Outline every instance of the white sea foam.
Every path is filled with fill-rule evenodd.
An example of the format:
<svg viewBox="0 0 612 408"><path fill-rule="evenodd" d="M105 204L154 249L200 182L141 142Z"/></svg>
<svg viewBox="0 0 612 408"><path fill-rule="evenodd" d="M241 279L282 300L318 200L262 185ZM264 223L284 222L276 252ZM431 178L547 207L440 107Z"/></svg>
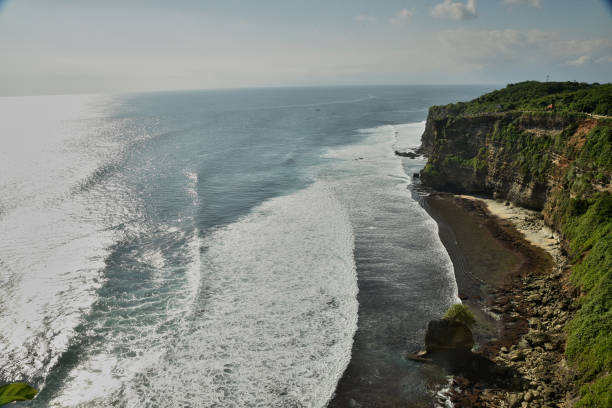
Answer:
<svg viewBox="0 0 612 408"><path fill-rule="evenodd" d="M454 406L451 398L453 390L453 377L448 375L447 379L447 383L435 392L435 408L453 408Z"/></svg>
<svg viewBox="0 0 612 408"><path fill-rule="evenodd" d="M139 129L126 129L111 120L102 119L92 104L104 104L104 98L61 96L36 98L0 98L1 111L9 114L0 121L0 134L3 148L0 152L0 196L2 211L0 215L0 303L0 378L6 380L28 380L43 388L50 370L63 371L56 365L72 343L77 353L101 332L109 336L101 348L86 349L82 360L68 374L68 380L52 405L68 406L105 396L119 387L132 370L137 370L138 355L164 336L156 333L163 324L184 317L185 312L193 303L199 287L200 259L198 231L192 228L184 231L173 226L168 227L169 242L186 241L180 273L176 273L167 260L168 242L160 246L138 244L132 260L150 274L149 280L132 293L107 299L108 313L97 312L97 320L88 325L87 317L109 279L103 273L114 244L151 233L152 226L143 222L142 199L126 183L115 162L125 149L125 144L149 137ZM197 204L197 174L185 170L187 192ZM143 290L166 290L167 299L152 300L150 296L138 302ZM86 330L84 340L75 334L79 324ZM143 308L142 322L133 320L138 308ZM146 316L155 300L159 310ZM38 119L30 123L23 119L32 116ZM114 300L125 302L124 311Z"/></svg>
<svg viewBox="0 0 612 408"><path fill-rule="evenodd" d="M0 214L0 360L0 378L38 380L44 377L66 348L76 326L95 300L97 290L104 280L100 273L103 266L107 248L115 239L114 233L105 228L103 206L92 205L91 196L72 196L71 189L96 168L105 154L116 148L115 144L96 145L87 150L76 147L88 137L87 120L95 120L97 113L89 106L95 99L88 96L57 96L52 97L0 98L0 143L0 195L2 202Z"/></svg>
<svg viewBox="0 0 612 408"><path fill-rule="evenodd" d="M0 299L0 373L3 378L44 378L73 340L79 354L72 368L55 367L61 374L49 406L279 406L325 406L348 363L357 322L357 287L353 252L356 232L363 247L372 244L372 262L388 265L405 256L401 232L416 225L420 245L429 252L412 251L410 256L424 262L437 262L448 271L444 250L436 239L436 225L410 197L405 187L410 181L392 151L393 144L411 143L420 125L397 125L365 130L365 142L329 151L327 157L335 159L316 170L316 183L300 192L266 201L237 222L200 237L197 228L179 219L180 225L145 225L140 193L127 186L118 162L129 141L143 141L147 133L112 120L95 123L96 137L87 138L87 124L75 119L94 114L81 107L83 100L58 123L56 110L47 116L32 112L15 114L21 118L33 115L46 120L29 129L10 119L0 129L3 140L11 134L14 149L0 151L0 183L0 287L6 295ZM107 282L101 272L111 247L123 238L130 249L124 266L137 264L145 275L114 277L118 293L112 293L90 322L87 315ZM185 168L186 190L196 208L199 202L197 172ZM75 326L82 323L86 331L78 340L73 338ZM45 133L37 147L24 137ZM151 232L163 241L159 246L151 245ZM128 239L141 236L147 239L133 243ZM48 108L49 100L41 102L41 111ZM121 285L137 282L132 290Z"/></svg>
<svg viewBox="0 0 612 408"><path fill-rule="evenodd" d="M173 344L162 356L152 357L149 368L136 377L123 393L127 406L208 406L241 407L247 406L278 407L297 406L320 407L326 404L348 363L357 319L356 280L353 258L353 237L350 222L331 190L320 182L292 195L272 199L262 204L241 220L214 232L205 239L202 260L203 279L197 305Z"/></svg>
<svg viewBox="0 0 612 408"><path fill-rule="evenodd" d="M198 181L198 176L196 172L192 171L185 170L183 173L186 177L188 180L187 193L192 197L194 204L198 204L199 200L198 194L196 188Z"/></svg>
<svg viewBox="0 0 612 408"><path fill-rule="evenodd" d="M318 170L319 177L332 181L340 201L347 210L355 231L356 250L366 253L360 272L370 280L382 279L396 286L411 285L397 294L414 298L413 305L423 310L422 325L452 304L459 302L458 293L452 262L438 236L438 225L414 199L408 187L412 181L407 175L401 158L394 154L394 147L413 148L419 146L419 139L425 127L425 122L397 125L387 125L359 131L367 136L361 143L329 149L324 156L334 160ZM409 335L411 341L420 344L423 335L420 322L414 322L416 328ZM409 170L418 171L425 163L423 159L406 161ZM435 281L436 288L435 301L423 298L423 293L428 292ZM423 275L424 270L435 272L435 276Z"/></svg>
<svg viewBox="0 0 612 408"><path fill-rule="evenodd" d="M394 137L393 149L401 150L418 148L421 144L420 139L425 127L426 121L411 123L395 125L390 126L393 131ZM378 129L383 132L387 129L383 127Z"/></svg>
<svg viewBox="0 0 612 408"><path fill-rule="evenodd" d="M95 336L100 328L105 335L104 343L83 344L82 357L67 375L67 379L48 406L53 407L72 407L76 406L105 407L118 405L133 379L150 368L150 362L162 359L170 345L177 340L177 332L187 324L186 316L193 310L201 284L200 240L197 228L180 228L170 226L153 234L160 242L151 248L137 246L131 252L129 256L148 272L148 276L136 277L125 276L124 290L138 292L147 289L152 295L129 293L129 301L111 294L110 305L105 312L98 312L96 320L92 321L87 336ZM185 170L184 174L189 181L185 188L192 195L194 202L198 201L195 185L197 174ZM177 249L171 249L177 242L185 242ZM130 234L137 233L132 226ZM112 302L125 304L114 306Z"/></svg>
<svg viewBox="0 0 612 408"><path fill-rule="evenodd" d="M54 407L73 407L77 406L100 407L115 406L135 378L148 370L151 362L161 360L166 353L168 345L177 340L177 328L185 326L185 317L192 308L196 299L200 283L200 244L196 230L184 248L192 262L188 265L184 273L175 273L175 269L167 265L162 251L146 251L137 257L139 261L150 266L154 270L147 283L148 287L159 291L156 296L138 301L131 308L135 310L142 308L148 309L141 315L142 322L135 319L139 314L122 317L130 308L124 308L108 312L108 316L100 316L94 324L90 336L95 335L97 325L114 325L102 344L96 344L83 350L83 357L68 373L67 378L57 395L47 406ZM160 297L167 307L148 308L148 302L159 302Z"/></svg>

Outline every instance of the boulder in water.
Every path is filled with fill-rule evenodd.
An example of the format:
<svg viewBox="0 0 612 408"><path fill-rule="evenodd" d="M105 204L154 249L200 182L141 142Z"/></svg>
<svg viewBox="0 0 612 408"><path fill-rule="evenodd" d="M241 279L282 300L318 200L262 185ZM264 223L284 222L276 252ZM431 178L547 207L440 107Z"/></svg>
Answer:
<svg viewBox="0 0 612 408"><path fill-rule="evenodd" d="M470 350L474 345L474 340L471 330L464 324L457 321L444 319L429 321L425 339L426 349L428 353L439 351L458 349L465 349Z"/></svg>
<svg viewBox="0 0 612 408"><path fill-rule="evenodd" d="M407 157L413 159L417 158L419 155L413 151L403 152L396 150L394 151L395 155L402 157Z"/></svg>

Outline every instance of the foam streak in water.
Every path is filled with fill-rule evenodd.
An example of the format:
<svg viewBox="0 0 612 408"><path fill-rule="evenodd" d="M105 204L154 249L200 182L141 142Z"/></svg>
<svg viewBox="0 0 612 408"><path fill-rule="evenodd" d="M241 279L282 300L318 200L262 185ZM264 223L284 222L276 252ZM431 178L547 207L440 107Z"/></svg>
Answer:
<svg viewBox="0 0 612 408"><path fill-rule="evenodd" d="M178 335L175 345L135 381L136 386L127 394L131 404L151 404L155 406L212 406L235 407L253 406L270 407L305 406L320 407L326 404L348 362L357 318L356 286L352 230L347 216L329 188L321 184L316 184L303 191L266 202L240 221L214 232L204 242L207 249L203 256L203 277L201 294L188 326Z"/></svg>
<svg viewBox="0 0 612 408"><path fill-rule="evenodd" d="M329 149L326 156L334 159L321 170L321 175L335 184L339 201L346 207L355 232L355 259L359 281L359 323L354 342L353 356L332 403L332 407L346 407L352 399L363 406L426 406L430 400L427 371L411 365L403 356L407 350L418 350L422 343L427 322L441 315L446 308L457 300L457 288L450 259L438 237L436 224L413 198L409 188L411 181L404 170L418 171L424 165L416 160L405 163L413 168L404 169L402 160L393 153L394 144L413 147L417 142L424 124L416 124L385 126L359 131L367 137L361 143Z"/></svg>

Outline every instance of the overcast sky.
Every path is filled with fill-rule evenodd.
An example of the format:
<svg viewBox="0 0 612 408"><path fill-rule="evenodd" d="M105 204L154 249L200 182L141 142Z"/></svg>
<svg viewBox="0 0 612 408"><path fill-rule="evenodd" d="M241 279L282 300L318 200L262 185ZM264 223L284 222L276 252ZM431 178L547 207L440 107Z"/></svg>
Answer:
<svg viewBox="0 0 612 408"><path fill-rule="evenodd" d="M502 84L530 79L570 80L612 82L612 7L604 0L222 0L215 1L195 0L0 0L0 95L118 92L150 90L283 86L386 84Z"/></svg>

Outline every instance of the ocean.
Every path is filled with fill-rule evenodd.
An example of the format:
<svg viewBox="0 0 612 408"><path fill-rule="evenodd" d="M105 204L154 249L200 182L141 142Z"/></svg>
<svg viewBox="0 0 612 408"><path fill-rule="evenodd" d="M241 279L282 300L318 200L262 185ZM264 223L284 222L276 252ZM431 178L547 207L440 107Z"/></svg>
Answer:
<svg viewBox="0 0 612 408"><path fill-rule="evenodd" d="M435 405L437 391L425 369L405 359L403 353L420 349L426 324L458 299L452 264L438 237L437 225L420 206L412 190L412 174L424 167L425 158L409 159L395 156L393 151L418 146L429 106L470 99L490 89L483 86L378 86L191 91L114 95L0 97L0 382L27 381L41 390L36 400L22 405L37 407L323 407L349 401L365 406L390 392L398 404Z"/></svg>

